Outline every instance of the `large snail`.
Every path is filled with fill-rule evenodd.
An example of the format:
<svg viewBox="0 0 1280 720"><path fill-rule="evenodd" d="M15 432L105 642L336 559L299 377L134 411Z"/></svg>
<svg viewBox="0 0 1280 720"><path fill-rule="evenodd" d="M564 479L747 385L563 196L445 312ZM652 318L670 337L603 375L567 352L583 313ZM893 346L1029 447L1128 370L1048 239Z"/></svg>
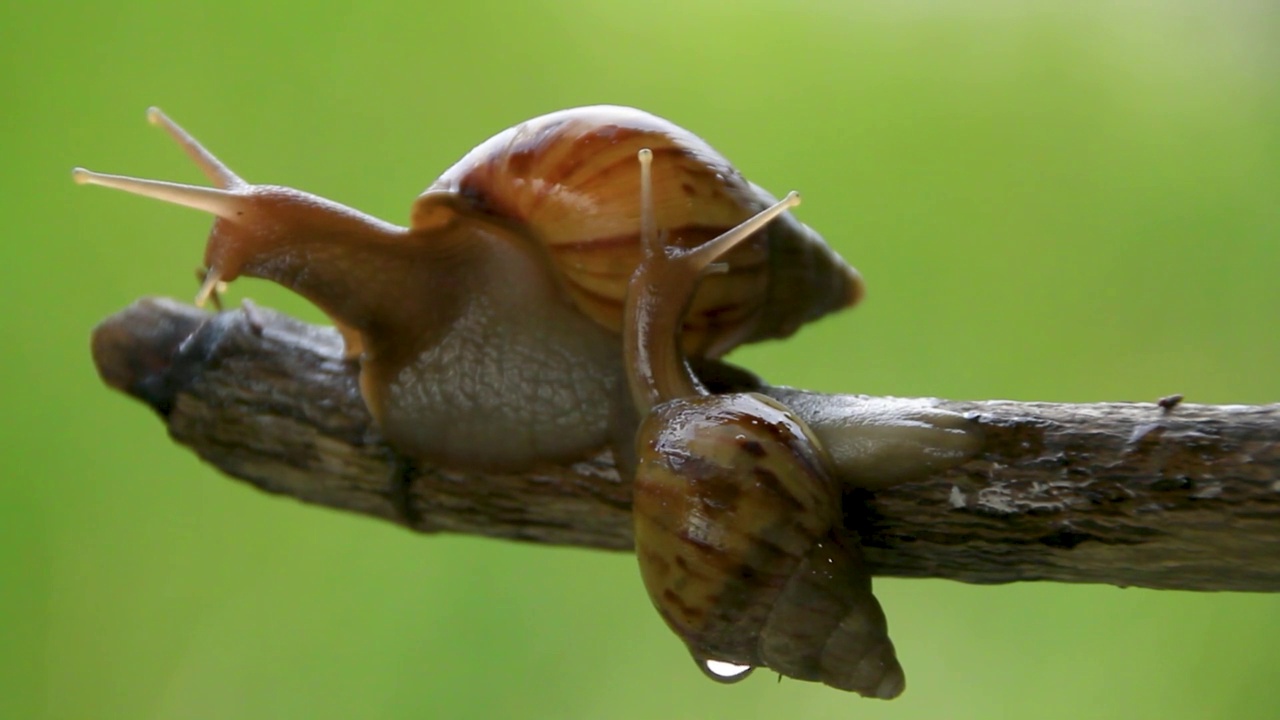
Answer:
<svg viewBox="0 0 1280 720"><path fill-rule="evenodd" d="M205 280L197 301L204 301L223 283L243 275L273 280L304 296L332 318L346 341L348 356L360 358L362 396L389 442L402 453L450 465L517 471L540 461L572 460L624 436L618 417L632 417L618 339L626 286L640 256L635 157L639 147L653 148L654 214L676 247L698 246L773 202L703 141L663 119L632 108L601 106L553 112L503 131L474 149L426 189L414 203L408 229L289 187L248 184L160 111L152 108L147 117L172 135L215 186L210 188L74 170L76 182L103 185L203 210L217 216L207 243ZM804 322L855 302L861 294L861 279L812 230L786 215L723 258L727 270L703 282L682 320L681 347L690 357L718 357L739 343L788 335Z"/></svg>
<svg viewBox="0 0 1280 720"><path fill-rule="evenodd" d="M691 250L666 246L654 225L662 223L650 197L652 153L641 149L642 258L629 287L624 335L629 383L635 406L645 415L636 437L634 516L635 544L644 584L655 607L709 676L725 681L741 680L753 667L766 666L784 675L888 700L900 694L906 684L856 540L843 530L840 492L826 451L808 426L779 401L757 393L708 394L686 364L679 342L680 326L703 271L799 200L793 194L721 236Z"/></svg>

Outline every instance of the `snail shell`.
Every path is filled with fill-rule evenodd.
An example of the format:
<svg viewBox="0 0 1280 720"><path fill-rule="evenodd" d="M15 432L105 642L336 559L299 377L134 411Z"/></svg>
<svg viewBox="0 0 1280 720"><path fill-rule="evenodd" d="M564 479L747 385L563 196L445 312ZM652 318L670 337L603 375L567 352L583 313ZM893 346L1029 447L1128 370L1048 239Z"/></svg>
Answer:
<svg viewBox="0 0 1280 720"><path fill-rule="evenodd" d="M650 113L629 107L593 106L554 112L511 127L479 145L448 170L415 201L413 227L430 227L448 216L444 209L502 219L521 227L544 247L578 309L609 329L620 333L626 287L639 261L639 181L634 169L637 150L648 147L653 153L654 204L656 219L676 247L693 247L719 235L776 201L771 195L745 179L723 156L694 134ZM860 276L826 245L818 234L788 214L723 258L729 271L703 280L684 319L684 351L693 356L718 357L742 342L789 336L803 323L855 303L863 293Z"/></svg>
<svg viewBox="0 0 1280 720"><path fill-rule="evenodd" d="M634 499L635 541L643 582L656 609L706 670L710 661L749 667L766 666L784 675L885 699L900 695L906 683L855 539L843 533L840 491L830 472L820 443L803 423L777 401L754 393L675 400L657 406L641 425Z"/></svg>

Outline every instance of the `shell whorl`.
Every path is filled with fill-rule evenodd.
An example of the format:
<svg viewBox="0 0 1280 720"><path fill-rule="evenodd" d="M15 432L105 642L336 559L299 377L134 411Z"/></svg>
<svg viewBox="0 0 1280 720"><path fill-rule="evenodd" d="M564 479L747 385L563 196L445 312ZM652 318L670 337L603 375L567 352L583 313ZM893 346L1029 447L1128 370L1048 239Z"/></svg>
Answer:
<svg viewBox="0 0 1280 720"><path fill-rule="evenodd" d="M447 171L420 196L414 206L414 228L438 223L442 204L454 212L471 213L519 227L541 246L560 276L564 290L580 310L605 327L620 332L627 284L640 259L638 185L634 162L639 148L653 150L654 200L658 222L676 246L693 247L719 235L773 202L772 196L746 180L725 158L696 136L663 119L633 108L597 105L551 113L514 126L478 146ZM786 216L723 258L730 271L704 278L685 318L682 345L690 355L717 357L743 342L791 335L802 323L856 302L861 293L861 279L816 233L792 217Z"/></svg>
<svg viewBox="0 0 1280 720"><path fill-rule="evenodd" d="M789 677L819 682L872 697L891 698L901 693L905 681L855 539L843 534L840 491L830 473L819 441L783 405L761 395L740 394L678 399L656 407L640 428L634 506L636 548L645 585L656 608L702 666L709 660L745 666L766 666Z"/></svg>

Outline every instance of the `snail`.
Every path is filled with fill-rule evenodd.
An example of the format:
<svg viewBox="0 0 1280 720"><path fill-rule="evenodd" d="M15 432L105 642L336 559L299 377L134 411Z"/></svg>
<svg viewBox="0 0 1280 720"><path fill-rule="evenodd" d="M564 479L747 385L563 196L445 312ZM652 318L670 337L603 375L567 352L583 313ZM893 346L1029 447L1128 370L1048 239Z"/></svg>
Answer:
<svg viewBox="0 0 1280 720"><path fill-rule="evenodd" d="M658 215L651 196L653 153L639 151L643 256L631 280L625 308L624 344L633 403L644 416L636 435L633 509L635 544L643 582L654 606L709 676L728 683L739 680L761 665L788 676L888 700L900 694L906 683L857 543L842 527L841 492L821 441L799 417L779 401L758 393L709 394L687 365L679 340L680 326L698 282L706 270L726 271L717 261L799 200L794 193L724 234L690 250L668 246L657 231Z"/></svg>
<svg viewBox="0 0 1280 720"><path fill-rule="evenodd" d="M266 278L299 293L328 315L341 332L348 357L360 361L360 390L371 415L392 447L405 455L455 467L510 471L571 460L630 436L626 418L633 418L619 344L627 283L639 259L637 185L633 164L638 147L653 148L653 174L660 182L653 209L675 246L697 246L773 202L773 197L748 181L703 140L667 121L631 107L593 106L554 112L511 127L479 145L432 183L413 203L409 228L398 226L290 187L248 184L157 108L148 111L148 119L168 132L216 187L203 187L73 170L76 182L101 185L202 210L217 216L205 250L205 273L197 305L239 276ZM814 231L786 215L723 258L728 270L703 283L683 318L680 348L691 358L718 358L740 343L790 335L803 323L858 301L862 280Z"/></svg>

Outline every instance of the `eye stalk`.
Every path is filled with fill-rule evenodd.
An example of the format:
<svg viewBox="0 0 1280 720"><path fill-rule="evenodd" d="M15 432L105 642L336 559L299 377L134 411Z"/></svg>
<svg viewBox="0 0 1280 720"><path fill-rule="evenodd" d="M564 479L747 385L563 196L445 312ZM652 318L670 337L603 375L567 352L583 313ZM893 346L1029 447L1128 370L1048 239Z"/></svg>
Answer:
<svg viewBox="0 0 1280 720"><path fill-rule="evenodd" d="M800 195L793 191L777 202L720 235L694 248L684 249L667 243L668 233L657 230L652 185L653 152L646 147L637 153L640 169L640 243L643 259L631 279L626 302L627 331L624 335L624 351L631 360L627 364L634 404L642 414L664 400L707 394L685 363L676 329L681 328L701 276L724 268L715 262L790 209L800 205Z"/></svg>
<svg viewBox="0 0 1280 720"><path fill-rule="evenodd" d="M206 267L194 304L202 306L249 266L272 264L272 255L313 238L340 235L347 242L364 240L374 236L401 236L405 230L326 199L290 188L248 184L189 133L156 107L147 111L148 121L164 130L179 146L216 187L210 187L97 172L77 167L71 172L75 183L102 186L210 213L218 218L206 248ZM278 279L259 271L251 274Z"/></svg>
<svg viewBox="0 0 1280 720"><path fill-rule="evenodd" d="M78 184L98 185L207 212L230 222L244 214L246 204L244 190L251 187L186 131L155 106L147 110L147 121L164 129L217 187L213 188L97 172L79 167L72 170L73 180ZM200 307L225 287L220 268L210 266L202 272L202 282L194 303Z"/></svg>
<svg viewBox="0 0 1280 720"><path fill-rule="evenodd" d="M77 167L72 172L73 180L78 184L97 185L122 190L129 193L205 211L224 219L235 217L238 198L234 194L218 189L96 172ZM210 267L201 274L204 280L193 302L201 308L223 283L220 271L217 267Z"/></svg>

